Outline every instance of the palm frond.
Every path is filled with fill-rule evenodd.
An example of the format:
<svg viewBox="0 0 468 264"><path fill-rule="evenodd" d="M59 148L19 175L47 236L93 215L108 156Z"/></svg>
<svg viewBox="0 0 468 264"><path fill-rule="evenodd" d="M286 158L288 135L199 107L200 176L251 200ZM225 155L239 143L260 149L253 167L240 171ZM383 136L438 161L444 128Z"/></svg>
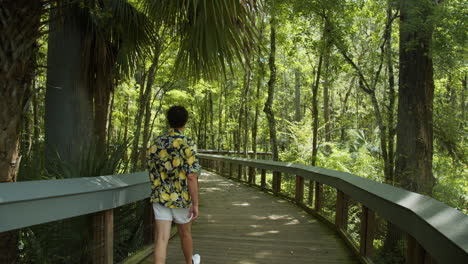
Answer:
<svg viewBox="0 0 468 264"><path fill-rule="evenodd" d="M144 10L155 20L172 26L179 37L180 47L176 62L176 67L179 72L189 74L196 77L212 77L221 73L225 73L225 65L234 63L232 59L236 58L241 61L247 56L250 45L257 37L253 16L256 6L256 1L222 0L166 0L156 1L146 0L144 4Z"/></svg>

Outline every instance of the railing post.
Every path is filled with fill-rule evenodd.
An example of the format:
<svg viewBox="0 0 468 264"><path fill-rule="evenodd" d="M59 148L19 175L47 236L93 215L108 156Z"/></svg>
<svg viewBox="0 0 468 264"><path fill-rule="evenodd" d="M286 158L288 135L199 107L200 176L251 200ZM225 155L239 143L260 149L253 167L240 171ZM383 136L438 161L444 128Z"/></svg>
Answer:
<svg viewBox="0 0 468 264"><path fill-rule="evenodd" d="M265 169L261 169L261 188L264 189L266 188L266 171Z"/></svg>
<svg viewBox="0 0 468 264"><path fill-rule="evenodd" d="M273 189L273 193L275 194L279 194L281 191L281 173L279 172L273 172L273 183L272 185Z"/></svg>
<svg viewBox="0 0 468 264"><path fill-rule="evenodd" d="M238 167L238 180L240 180L241 182L242 178L242 165L239 164Z"/></svg>
<svg viewBox="0 0 468 264"><path fill-rule="evenodd" d="M373 252L373 244L375 229L375 213L363 205L362 204L361 222L360 229L360 255L364 257L370 257Z"/></svg>
<svg viewBox="0 0 468 264"><path fill-rule="evenodd" d="M309 188L308 197L308 203L311 207L312 205L313 200L314 188L314 181L310 180L309 181L309 186L308 190Z"/></svg>
<svg viewBox="0 0 468 264"><path fill-rule="evenodd" d="M323 203L322 199L323 197L322 192L323 194L323 186L321 183L317 182L315 182L315 209L318 213L319 212L322 210Z"/></svg>
<svg viewBox="0 0 468 264"><path fill-rule="evenodd" d="M418 241L408 234L406 234L406 264L433 264L437 263L434 260L418 242Z"/></svg>
<svg viewBox="0 0 468 264"><path fill-rule="evenodd" d="M232 178L233 176L233 164L231 163L229 163L229 178Z"/></svg>
<svg viewBox="0 0 468 264"><path fill-rule="evenodd" d="M95 248L93 254L93 264L113 264L113 240L114 236L113 231L113 209L109 209L101 212L94 213L93 218L93 235Z"/></svg>
<svg viewBox="0 0 468 264"><path fill-rule="evenodd" d="M337 189L336 211L335 216L335 224L339 231L341 229L346 230L347 226L348 214L348 197L341 191Z"/></svg>
<svg viewBox="0 0 468 264"><path fill-rule="evenodd" d="M146 199L144 200L145 206L144 217L143 221L145 222L143 223L144 229L144 244L146 245L150 244L154 242L154 222L155 222L153 213L154 215L153 207L150 201L150 199Z"/></svg>
<svg viewBox="0 0 468 264"><path fill-rule="evenodd" d="M220 163L220 175L222 175L223 177L224 173L225 161L223 160L221 160Z"/></svg>
<svg viewBox="0 0 468 264"><path fill-rule="evenodd" d="M304 189L304 178L300 176L296 175L295 179L295 200L297 204L301 204L303 203Z"/></svg>
<svg viewBox="0 0 468 264"><path fill-rule="evenodd" d="M253 167L248 167L248 182L253 185L255 185L255 183L256 169Z"/></svg>

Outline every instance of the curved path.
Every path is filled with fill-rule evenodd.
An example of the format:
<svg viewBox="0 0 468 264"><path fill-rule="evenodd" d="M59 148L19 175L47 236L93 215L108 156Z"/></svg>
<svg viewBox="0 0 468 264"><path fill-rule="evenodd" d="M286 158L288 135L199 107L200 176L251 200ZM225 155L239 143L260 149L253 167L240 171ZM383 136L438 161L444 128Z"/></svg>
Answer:
<svg viewBox="0 0 468 264"><path fill-rule="evenodd" d="M201 255L203 264L237 264L314 263L358 263L350 251L334 232L293 204L240 183L235 182L210 172L204 172L199 180L200 188L200 217L194 224L192 229L195 251ZM184 264L179 239L176 235L169 243L167 264ZM152 263L152 255L141 263L148 264Z"/></svg>

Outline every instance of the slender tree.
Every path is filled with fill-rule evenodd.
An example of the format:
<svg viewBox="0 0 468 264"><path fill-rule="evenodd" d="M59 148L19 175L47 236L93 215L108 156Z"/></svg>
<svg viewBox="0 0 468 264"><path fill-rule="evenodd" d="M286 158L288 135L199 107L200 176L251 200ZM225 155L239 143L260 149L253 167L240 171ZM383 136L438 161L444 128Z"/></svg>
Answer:
<svg viewBox="0 0 468 264"><path fill-rule="evenodd" d="M264 107L264 111L268 120L270 137L270 141L273 155L273 160L279 160L278 146L276 132L276 122L273 109L274 95L275 91L276 79L276 67L275 63L276 51L276 20L273 16L270 20L270 54L269 58L270 78L268 82L268 96Z"/></svg>

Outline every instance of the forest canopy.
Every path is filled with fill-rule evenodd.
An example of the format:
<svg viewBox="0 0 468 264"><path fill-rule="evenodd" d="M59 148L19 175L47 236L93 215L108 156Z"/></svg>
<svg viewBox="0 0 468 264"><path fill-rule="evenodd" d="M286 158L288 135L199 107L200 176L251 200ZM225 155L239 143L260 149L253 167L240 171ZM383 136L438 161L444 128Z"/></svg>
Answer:
<svg viewBox="0 0 468 264"><path fill-rule="evenodd" d="M168 129L164 113L171 105L183 105L189 110L190 117L184 133L196 141L199 149L272 152L272 159L316 166L343 171L433 197L463 212L468 213L467 83L468 79L467 54L468 9L465 1L397 0L292 0L258 1L248 0L174 1L87 0L37 1L19 0L2 2L0 21L0 48L0 182L5 182L107 175L146 170L146 148L155 137Z"/></svg>

